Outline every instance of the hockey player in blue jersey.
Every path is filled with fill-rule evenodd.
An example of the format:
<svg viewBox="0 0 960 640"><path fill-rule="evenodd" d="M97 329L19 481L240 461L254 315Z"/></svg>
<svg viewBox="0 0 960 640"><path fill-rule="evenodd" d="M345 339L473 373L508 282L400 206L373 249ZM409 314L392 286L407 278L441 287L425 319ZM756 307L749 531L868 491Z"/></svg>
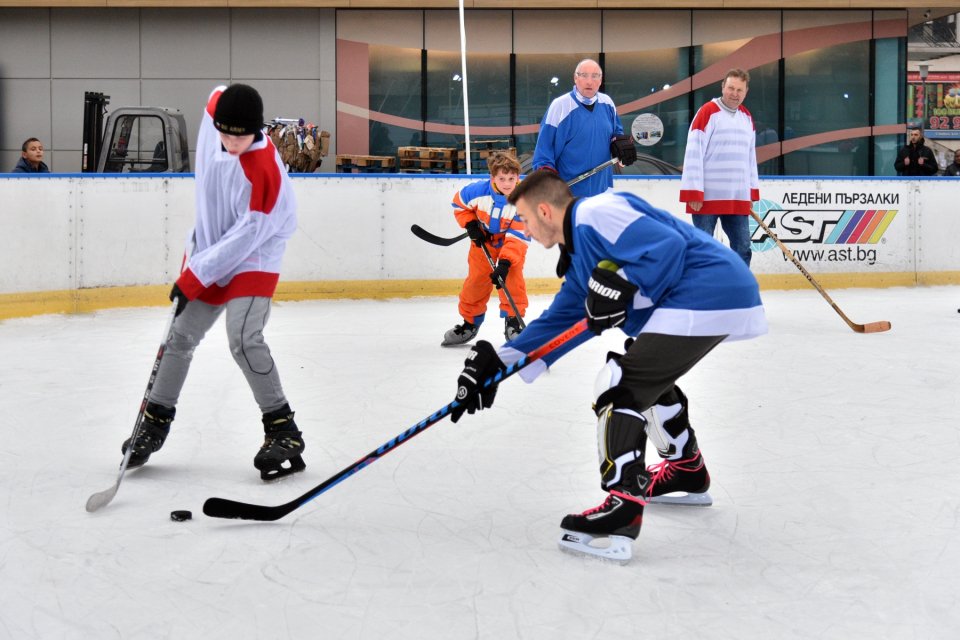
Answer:
<svg viewBox="0 0 960 640"><path fill-rule="evenodd" d="M542 121L532 163L533 169L547 168L557 172L563 180L568 182L615 157L626 167L637 160L636 148L631 137L624 134L614 101L606 94L598 91L602 82L602 72L598 64L589 58L578 63L574 76L574 87L572 91L557 98L551 103ZM570 187L574 195L583 197L597 195L613 188L613 168L608 168Z"/></svg>
<svg viewBox="0 0 960 640"><path fill-rule="evenodd" d="M497 385L478 390L478 385L586 317L589 330L519 372L520 377L529 383L562 355L606 329L619 327L628 335L625 354L610 353L596 380L594 410L598 418L601 488L609 494L601 506L563 518L560 548L571 553L598 556L624 563L631 557L631 543L639 534L645 504L652 501L708 506L710 479L689 418L687 398L674 383L721 342L752 338L766 333L767 326L756 279L738 256L711 237L631 194L610 192L590 198L575 199L563 180L551 171L536 171L525 179L510 196L528 235L548 248L560 244L571 256L564 284L547 311L529 324L523 333L497 350L485 340L475 344L458 379L458 397L468 400L452 412L453 420L493 404ZM663 460L647 468L644 458L648 435ZM610 547L600 548L589 544L595 538L610 538Z"/></svg>

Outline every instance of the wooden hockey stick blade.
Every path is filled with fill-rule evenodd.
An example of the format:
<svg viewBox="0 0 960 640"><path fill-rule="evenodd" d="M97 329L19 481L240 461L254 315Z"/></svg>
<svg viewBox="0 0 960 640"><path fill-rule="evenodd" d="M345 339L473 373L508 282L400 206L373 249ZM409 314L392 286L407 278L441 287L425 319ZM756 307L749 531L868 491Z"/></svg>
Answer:
<svg viewBox="0 0 960 640"><path fill-rule="evenodd" d="M454 244L467 237L469 233L464 233L458 236L451 238L444 238L434 235L415 224L411 226L411 231L419 238L432 244L443 246L449 246Z"/></svg>
<svg viewBox="0 0 960 640"><path fill-rule="evenodd" d="M781 250L794 264L812 285L841 317L851 329L859 333L871 333L889 331L892 325L887 321L880 321L863 325L852 322L836 304L826 292L793 254L770 229L755 212L751 211L751 215L754 219L776 243Z"/></svg>

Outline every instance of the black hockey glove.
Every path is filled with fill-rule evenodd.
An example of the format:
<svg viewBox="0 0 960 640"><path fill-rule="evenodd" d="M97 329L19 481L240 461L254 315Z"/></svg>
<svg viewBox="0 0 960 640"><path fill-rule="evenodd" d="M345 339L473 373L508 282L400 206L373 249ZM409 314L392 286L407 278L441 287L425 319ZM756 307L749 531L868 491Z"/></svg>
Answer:
<svg viewBox="0 0 960 640"><path fill-rule="evenodd" d="M465 225L465 228L472 242L479 248L489 239L489 234L483 229L478 220L472 220Z"/></svg>
<svg viewBox="0 0 960 640"><path fill-rule="evenodd" d="M604 329L619 327L625 323L628 306L639 288L623 278L615 272L598 266L593 272L588 284L589 293L585 303L588 327L594 334L599 336Z"/></svg>
<svg viewBox="0 0 960 640"><path fill-rule="evenodd" d="M560 256L556 268L556 273L558 278L563 278L571 264L572 260L564 245L560 245Z"/></svg>
<svg viewBox="0 0 960 640"><path fill-rule="evenodd" d="M509 270L512 266L510 261L502 258L497 261L496 267L490 276L491 280L497 289L501 289L500 278L505 283Z"/></svg>
<svg viewBox="0 0 960 640"><path fill-rule="evenodd" d="M169 298L172 301L177 300L178 304L174 317L178 317L184 310L189 301L186 295L183 293L178 284L175 283L170 293Z"/></svg>
<svg viewBox="0 0 960 640"><path fill-rule="evenodd" d="M637 159L637 154L634 142L631 136L623 135L618 135L612 141L610 147L610 151L613 156L618 159L623 166L631 166Z"/></svg>
<svg viewBox="0 0 960 640"><path fill-rule="evenodd" d="M492 384L486 387L481 386L486 379L506 370L506 366L499 358L494 347L489 342L481 340L472 348L465 361L465 366L458 379L458 388L456 400L460 404L451 411L451 420L456 423L465 411L472 415L477 411L492 406L497 390L498 384Z"/></svg>

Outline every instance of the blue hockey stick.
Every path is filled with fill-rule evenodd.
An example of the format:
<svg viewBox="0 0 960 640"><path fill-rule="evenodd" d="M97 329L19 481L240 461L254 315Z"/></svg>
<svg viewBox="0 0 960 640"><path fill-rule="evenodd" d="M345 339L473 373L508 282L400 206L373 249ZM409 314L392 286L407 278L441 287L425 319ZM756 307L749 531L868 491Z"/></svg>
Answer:
<svg viewBox="0 0 960 640"><path fill-rule="evenodd" d="M455 400L427 418L405 431L301 496L285 504L277 506L268 506L248 504L219 498L210 498L204 503L203 511L207 516L219 518L264 521L275 521L302 506L379 459L441 420L462 403ZM522 358L502 372L484 382L483 387L498 383L518 372L588 329L585 318L546 344Z"/></svg>

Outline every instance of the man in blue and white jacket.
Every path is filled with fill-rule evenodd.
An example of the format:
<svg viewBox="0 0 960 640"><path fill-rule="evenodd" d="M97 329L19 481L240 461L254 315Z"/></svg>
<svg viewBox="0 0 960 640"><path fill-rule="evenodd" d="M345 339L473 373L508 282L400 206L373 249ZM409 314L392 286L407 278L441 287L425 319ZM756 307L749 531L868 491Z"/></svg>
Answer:
<svg viewBox="0 0 960 640"><path fill-rule="evenodd" d="M567 182L610 160L612 155L627 166L636 161L637 155L632 137L625 135L613 100L606 94L598 92L602 82L602 70L596 62L586 58L577 65L574 78L574 90L553 100L542 120L532 165L533 169L547 168L556 172ZM608 168L572 186L574 195L583 197L597 195L613 187L613 168Z"/></svg>
<svg viewBox="0 0 960 640"><path fill-rule="evenodd" d="M708 506L710 480L693 430L689 425L687 399L674 383L721 342L752 338L768 332L757 281L738 255L718 242L632 194L611 192L578 200L554 172L536 171L522 182L509 197L530 236L548 248L560 244L571 257L564 284L547 311L528 325L525 331L498 350L480 340L468 356L458 384L458 398L464 402L452 411L453 419L492 405L497 386L479 388L483 381L560 335L586 316L589 332L581 334L518 373L529 383L558 358L605 329L619 327L630 336L624 354L610 353L595 383L595 411L598 417L598 439L601 456L601 487L610 494L601 506L563 518L560 550L603 557L624 563L630 559L630 542L638 536L645 504L649 501ZM664 461L648 468L643 461L648 434ZM610 537L611 545L601 550L588 544L595 537Z"/></svg>

